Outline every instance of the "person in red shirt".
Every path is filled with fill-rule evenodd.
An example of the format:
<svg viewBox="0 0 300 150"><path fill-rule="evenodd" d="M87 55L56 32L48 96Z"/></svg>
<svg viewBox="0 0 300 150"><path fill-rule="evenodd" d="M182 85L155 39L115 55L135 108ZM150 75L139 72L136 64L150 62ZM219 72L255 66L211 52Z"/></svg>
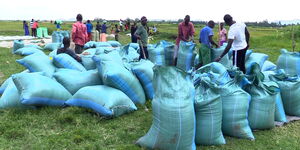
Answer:
<svg viewBox="0 0 300 150"><path fill-rule="evenodd" d="M72 25L72 40L75 44L75 51L77 54L81 54L82 53L84 44L88 41L88 37L86 25L85 26L82 22L83 19L81 14L78 14L76 18L77 22Z"/></svg>
<svg viewBox="0 0 300 150"><path fill-rule="evenodd" d="M186 15L183 22L179 23L178 28L178 35L176 41L176 45L173 59L175 67L177 62L177 57L179 46L180 41L188 42L190 41L194 41L194 37L195 31L194 26L192 22L190 22L190 16L188 15Z"/></svg>
<svg viewBox="0 0 300 150"><path fill-rule="evenodd" d="M36 37L37 37L37 31L38 25L38 21L35 21L33 24L32 28L33 36Z"/></svg>

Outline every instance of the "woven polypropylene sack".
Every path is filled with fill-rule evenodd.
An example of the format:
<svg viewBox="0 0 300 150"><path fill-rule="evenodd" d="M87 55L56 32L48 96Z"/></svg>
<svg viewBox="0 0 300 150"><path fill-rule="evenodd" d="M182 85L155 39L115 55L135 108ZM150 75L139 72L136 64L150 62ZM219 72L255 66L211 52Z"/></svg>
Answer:
<svg viewBox="0 0 300 150"><path fill-rule="evenodd" d="M121 115L127 113L137 110L136 105L135 107L134 103L129 99L130 98L121 91L104 85L99 85L95 86L88 86L81 89L75 94L67 101L64 103L70 106L76 106L80 107L89 108L93 110L101 115L108 117L112 117L112 116L116 117Z"/></svg>
<svg viewBox="0 0 300 150"><path fill-rule="evenodd" d="M267 60L263 65L261 68L262 71L271 71L276 70L276 68L277 66L273 63Z"/></svg>
<svg viewBox="0 0 300 150"><path fill-rule="evenodd" d="M53 62L56 67L61 68L72 69L80 71L86 71L86 70L83 66L82 64L81 64L72 57L70 55L63 53L56 55L53 57Z"/></svg>
<svg viewBox="0 0 300 150"><path fill-rule="evenodd" d="M17 50L24 47L24 44L23 40L14 40L12 51L13 54L16 50Z"/></svg>
<svg viewBox="0 0 300 150"><path fill-rule="evenodd" d="M201 82L198 86L196 86L195 102L196 124L196 139L195 137L196 144L207 145L219 145L224 144L226 143L221 130L222 126L222 102L220 96L216 90L216 87L211 83L210 79L203 78L202 77Z"/></svg>
<svg viewBox="0 0 300 150"><path fill-rule="evenodd" d="M48 50L51 51L56 50L60 48L61 48L61 43L50 43L46 44L46 46L44 48L44 50Z"/></svg>
<svg viewBox="0 0 300 150"><path fill-rule="evenodd" d="M147 49L149 54L149 60L156 65L163 65L167 64L165 62L164 49L163 45L159 44L158 43L155 47L151 46L149 46L149 44Z"/></svg>
<svg viewBox="0 0 300 150"><path fill-rule="evenodd" d="M271 80L276 82L279 86L280 88L280 92L284 108L285 112L287 115L296 116L300 116L300 79L297 77L293 77L289 76L283 72L282 73L278 73L275 75L270 75Z"/></svg>
<svg viewBox="0 0 300 150"><path fill-rule="evenodd" d="M146 95L147 99L151 99L152 101L154 94L154 90L152 82L153 80L153 69L154 65L151 61L147 60L140 60L140 62L134 63L132 65L132 71L137 77L142 85Z"/></svg>
<svg viewBox="0 0 300 150"><path fill-rule="evenodd" d="M191 70L194 65L194 61L196 54L194 52L196 44L192 42L185 42L181 41L179 45L178 55L177 58L177 62L176 66L181 69L185 71L187 71Z"/></svg>
<svg viewBox="0 0 300 150"><path fill-rule="evenodd" d="M145 94L143 90L142 86L139 81L134 75L131 71L128 70L121 64L112 60L107 59L107 60L95 57L93 57L93 58L96 63L98 70L100 78L101 77L104 84L118 89L125 93L135 104L144 104L145 102Z"/></svg>
<svg viewBox="0 0 300 150"><path fill-rule="evenodd" d="M224 85L220 87L220 89L219 93L221 94L222 106L223 110L222 119L222 128L223 134L235 137L249 139L254 139L254 137L250 128L248 120L248 113L249 105L251 98L251 97L248 93L241 89L239 85L239 80L238 82L236 78L235 79L230 81Z"/></svg>
<svg viewBox="0 0 300 150"><path fill-rule="evenodd" d="M102 84L102 82L98 74L98 72L97 70L93 70L81 72L79 71L68 69L60 69L56 72L55 72L54 76L57 81L58 82L66 88L72 95L74 94L80 89L87 86L100 85Z"/></svg>
<svg viewBox="0 0 300 150"><path fill-rule="evenodd" d="M277 63L277 69L282 69L286 72L285 73L290 75L293 76L295 75L300 76L300 53L298 52L290 52L285 49L283 49L281 50L281 54L278 58Z"/></svg>
<svg viewBox="0 0 300 150"><path fill-rule="evenodd" d="M224 46L223 46L219 48L212 48L211 57L212 55L212 61L221 56L221 55L224 51L226 47ZM220 61L219 62L223 65L228 68L232 67L232 64L230 60L228 55L224 55Z"/></svg>
<svg viewBox="0 0 300 150"><path fill-rule="evenodd" d="M35 48L29 47L25 47L21 48L15 51L15 54L22 55L24 56L25 54L25 56L30 55L36 53L44 53L40 50Z"/></svg>
<svg viewBox="0 0 300 150"><path fill-rule="evenodd" d="M19 60L17 60L17 62L25 67L31 72L44 72L46 76L51 77L52 77L54 72L55 72L56 67L53 64L49 57L43 53L34 53L34 54L27 56Z"/></svg>
<svg viewBox="0 0 300 150"><path fill-rule="evenodd" d="M261 53L252 53L248 59L245 63L246 71L247 75L250 71L251 67L253 64L254 63L260 64L258 65L261 67L262 67L267 59L268 59L269 56L265 54Z"/></svg>
<svg viewBox="0 0 300 150"><path fill-rule="evenodd" d="M275 108L276 96L278 92L279 94L279 89L278 85L274 82L271 81L267 82L263 82L263 78L264 78L263 74L260 72L260 68L258 64L255 63L252 67L250 71L249 79L251 82L251 84L249 84L244 87L245 91L249 93L251 96L251 100L249 110L249 116L248 118L251 129L256 130L269 129L275 127Z"/></svg>
<svg viewBox="0 0 300 150"><path fill-rule="evenodd" d="M25 105L36 106L63 106L64 102L72 96L64 87L54 80L47 77L39 74L27 73L20 73L22 74L13 75L12 78L19 92L20 94L21 92L20 99L21 103Z"/></svg>
<svg viewBox="0 0 300 150"><path fill-rule="evenodd" d="M107 41L107 43L108 43L113 47L118 47L122 46L120 42L116 41Z"/></svg>
<svg viewBox="0 0 300 150"><path fill-rule="evenodd" d="M153 118L152 126L146 135L140 138L137 142L137 144L148 149L154 149L177 150L192 150L196 149L195 144L195 125L194 100L194 96L195 90L191 80L190 76L181 70L175 67L157 66L154 69L154 78L153 82L155 91L155 96L152 102Z"/></svg>
<svg viewBox="0 0 300 150"><path fill-rule="evenodd" d="M0 89L0 94L4 94L3 93L7 87L8 85L12 80L12 78L10 77L7 79L1 84Z"/></svg>
<svg viewBox="0 0 300 150"><path fill-rule="evenodd" d="M95 45L96 49L98 47L112 47L112 45L107 42L96 42Z"/></svg>

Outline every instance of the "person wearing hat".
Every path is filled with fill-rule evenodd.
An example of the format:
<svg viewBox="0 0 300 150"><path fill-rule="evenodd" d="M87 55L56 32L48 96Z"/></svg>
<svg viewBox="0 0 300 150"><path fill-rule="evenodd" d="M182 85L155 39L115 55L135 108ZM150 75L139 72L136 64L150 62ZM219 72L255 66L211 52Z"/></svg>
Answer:
<svg viewBox="0 0 300 150"><path fill-rule="evenodd" d="M85 26L82 22L83 19L81 14L78 14L76 18L77 22L72 25L72 40L75 44L75 51L77 54L81 54L82 53L84 44L88 41L88 38L86 24Z"/></svg>
<svg viewBox="0 0 300 150"><path fill-rule="evenodd" d="M101 28L100 41L101 42L106 42L107 40L106 39L107 27L106 22L108 21L104 20L102 25Z"/></svg>
<svg viewBox="0 0 300 150"><path fill-rule="evenodd" d="M216 57L215 61L218 62L222 59L222 57L226 55L231 48L233 49L233 65L239 68L244 74L246 73L245 62L245 58L246 52L249 47L250 34L249 33L245 24L245 23L233 21L233 18L228 14L227 13L224 17L224 20L226 24L230 26L228 33L228 43L225 49L221 55L217 58Z"/></svg>
<svg viewBox="0 0 300 150"><path fill-rule="evenodd" d="M138 41L140 48L140 55L139 59L148 59L147 43L148 41L148 34L147 19L144 15L141 19L141 25L139 25L134 35L135 35L135 36L138 40Z"/></svg>

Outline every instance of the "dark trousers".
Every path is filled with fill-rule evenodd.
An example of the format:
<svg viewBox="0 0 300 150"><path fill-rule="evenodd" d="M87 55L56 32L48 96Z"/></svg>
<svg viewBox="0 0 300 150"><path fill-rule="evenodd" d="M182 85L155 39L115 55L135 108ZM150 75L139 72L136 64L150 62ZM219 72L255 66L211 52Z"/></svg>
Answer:
<svg viewBox="0 0 300 150"><path fill-rule="evenodd" d="M83 46L76 44L75 45L75 53L77 54L81 54L83 51Z"/></svg>
<svg viewBox="0 0 300 150"><path fill-rule="evenodd" d="M32 35L33 37L37 37L37 29L36 28L32 28Z"/></svg>
<svg viewBox="0 0 300 150"><path fill-rule="evenodd" d="M133 35L131 35L131 42L133 43L137 43L137 38Z"/></svg>
<svg viewBox="0 0 300 150"><path fill-rule="evenodd" d="M245 57L247 49L247 48L244 49L236 51L233 51L233 63L234 67L236 65L244 74L246 73L245 62Z"/></svg>
<svg viewBox="0 0 300 150"><path fill-rule="evenodd" d="M140 56L139 56L139 61L140 59L148 59L149 58L148 51L147 51L147 47L142 47L140 46ZM146 58L144 57L144 53L145 53ZM143 52L145 52L143 53Z"/></svg>
<svg viewBox="0 0 300 150"><path fill-rule="evenodd" d="M115 41L118 41L119 39L119 35L117 33L115 36Z"/></svg>

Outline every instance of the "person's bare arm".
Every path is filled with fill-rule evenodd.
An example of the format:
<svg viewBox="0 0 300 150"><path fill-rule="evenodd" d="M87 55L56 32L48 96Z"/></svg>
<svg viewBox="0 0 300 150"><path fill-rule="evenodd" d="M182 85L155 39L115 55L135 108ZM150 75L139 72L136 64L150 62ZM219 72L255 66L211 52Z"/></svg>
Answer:
<svg viewBox="0 0 300 150"><path fill-rule="evenodd" d="M211 44L217 46L215 47L219 47L218 44L215 43L212 38L214 36L212 35L210 36L209 37L209 41Z"/></svg>
<svg viewBox="0 0 300 150"><path fill-rule="evenodd" d="M233 39L229 39L228 42L228 43L225 49L221 55L217 58L214 60L217 62L219 62L222 58L223 57L226 55L231 48L233 41Z"/></svg>

